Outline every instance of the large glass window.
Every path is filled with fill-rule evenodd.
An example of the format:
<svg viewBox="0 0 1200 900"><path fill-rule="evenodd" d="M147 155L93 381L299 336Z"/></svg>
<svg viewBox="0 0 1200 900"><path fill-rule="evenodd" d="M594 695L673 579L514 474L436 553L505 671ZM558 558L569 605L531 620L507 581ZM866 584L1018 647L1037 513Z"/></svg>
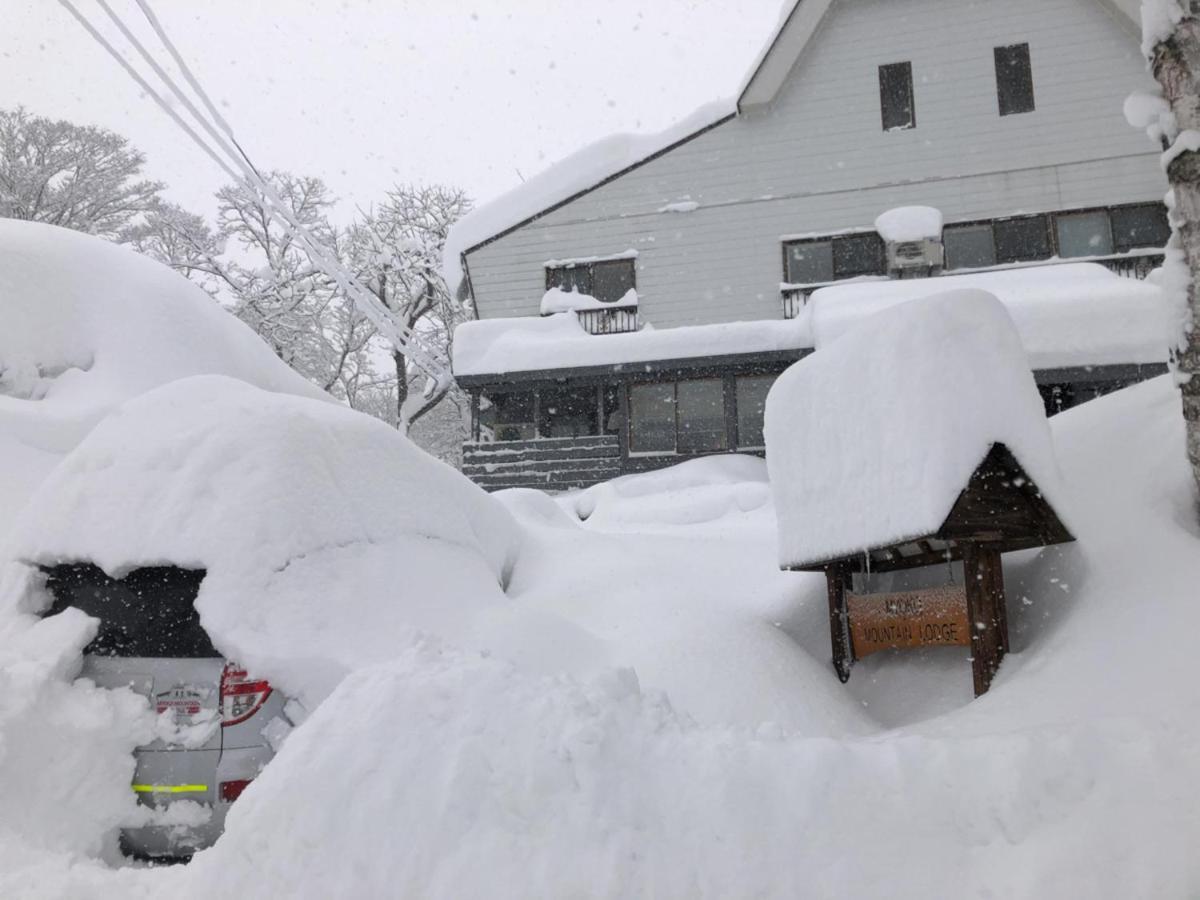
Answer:
<svg viewBox="0 0 1200 900"><path fill-rule="evenodd" d="M619 259L547 267L546 272L546 289L558 288L564 291L585 294L603 302L615 302L623 298L626 293L635 286L635 263L633 259Z"/></svg>
<svg viewBox="0 0 1200 900"><path fill-rule="evenodd" d="M1029 44L1023 43L994 48L994 56L999 112L1001 116L1031 112L1035 109Z"/></svg>
<svg viewBox="0 0 1200 900"><path fill-rule="evenodd" d="M786 281L792 284L810 284L834 281L834 270L832 240L794 243L787 245L787 264Z"/></svg>
<svg viewBox="0 0 1200 900"><path fill-rule="evenodd" d="M1088 212L1060 214L1055 217L1058 241L1059 256L1065 257L1094 256L1112 254L1113 244L1108 214L1105 210Z"/></svg>
<svg viewBox="0 0 1200 900"><path fill-rule="evenodd" d="M736 400L739 448L756 449L765 447L764 428L766 397L777 376L773 375L754 376L739 376L736 380Z"/></svg>
<svg viewBox="0 0 1200 900"><path fill-rule="evenodd" d="M676 448L675 435L675 387L673 383L633 384L629 390L630 424L630 451L636 453L651 453L674 452Z"/></svg>
<svg viewBox="0 0 1200 900"><path fill-rule="evenodd" d="M724 407L724 381L718 378L679 381L677 385L677 448L680 453L724 450L727 446Z"/></svg>
<svg viewBox="0 0 1200 900"><path fill-rule="evenodd" d="M539 437L574 437L595 435L598 431L597 390L595 386L582 387L566 387L544 388L540 391L538 408L539 418Z"/></svg>
<svg viewBox="0 0 1200 900"><path fill-rule="evenodd" d="M882 127L884 131L901 130L915 127L915 110L913 90L912 69L910 61L879 66L879 81Z"/></svg>
<svg viewBox="0 0 1200 900"><path fill-rule="evenodd" d="M1046 216L1031 216L1016 219L998 220L993 224L997 262L1004 263L1041 260L1049 258L1051 253Z"/></svg>
<svg viewBox="0 0 1200 900"><path fill-rule="evenodd" d="M533 391L519 391L491 395L487 398L491 404L487 409L481 411L481 424L492 429L495 441L531 440L537 437L534 416L535 396Z"/></svg>
<svg viewBox="0 0 1200 900"><path fill-rule="evenodd" d="M1111 210L1111 219L1114 248L1118 252L1126 252L1133 249L1145 247L1160 248L1165 247L1171 233L1165 206L1157 203L1137 206L1115 208Z"/></svg>
<svg viewBox="0 0 1200 900"><path fill-rule="evenodd" d="M992 226L988 223L979 225L947 226L943 232L946 269L973 268L989 267L997 264Z"/></svg>

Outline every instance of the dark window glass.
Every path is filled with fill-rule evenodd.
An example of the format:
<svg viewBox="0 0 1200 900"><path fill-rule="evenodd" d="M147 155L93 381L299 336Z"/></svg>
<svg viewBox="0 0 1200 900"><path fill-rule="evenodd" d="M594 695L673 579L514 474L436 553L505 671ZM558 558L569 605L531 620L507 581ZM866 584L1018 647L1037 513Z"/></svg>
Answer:
<svg viewBox="0 0 1200 900"><path fill-rule="evenodd" d="M489 408L481 412L481 424L491 428L496 441L530 440L536 437L534 418L534 393L529 391L496 394L489 397L491 404Z"/></svg>
<svg viewBox="0 0 1200 900"><path fill-rule="evenodd" d="M574 437L595 435L598 431L597 400L597 387L562 387L541 389L539 400L539 437Z"/></svg>
<svg viewBox="0 0 1200 900"><path fill-rule="evenodd" d="M633 384L629 389L630 429L630 450L635 453L674 452L676 448L675 439L675 399L673 383Z"/></svg>
<svg viewBox="0 0 1200 900"><path fill-rule="evenodd" d="M1107 211L1101 211L1061 214L1055 216L1058 242L1058 253L1062 258L1072 257L1106 255L1113 253L1113 242Z"/></svg>
<svg viewBox="0 0 1200 900"><path fill-rule="evenodd" d="M761 448L765 446L764 427L766 397L777 376L773 375L739 376L736 380L736 395L738 434L738 444L740 448Z"/></svg>
<svg viewBox="0 0 1200 900"><path fill-rule="evenodd" d="M1035 109L1029 44L1024 43L995 48L994 53L999 111L1001 116L1031 112Z"/></svg>
<svg viewBox="0 0 1200 900"><path fill-rule="evenodd" d="M592 281L590 268L586 265L572 265L551 268L547 269L547 288L558 288L566 292L572 292L591 295L592 291Z"/></svg>
<svg viewBox="0 0 1200 900"><path fill-rule="evenodd" d="M727 446L723 379L714 378L680 381L677 385L677 446L679 453L724 450Z"/></svg>
<svg viewBox="0 0 1200 900"><path fill-rule="evenodd" d="M879 66L879 80L882 126L884 131L915 128L915 112L911 62L902 62Z"/></svg>
<svg viewBox="0 0 1200 900"><path fill-rule="evenodd" d="M615 435L620 433L622 421L619 398L619 388L615 385L605 385L603 392L603 433Z"/></svg>
<svg viewBox="0 0 1200 900"><path fill-rule="evenodd" d="M836 237L833 241L833 256L834 274L836 278L848 278L862 275L883 274L886 266L884 244L878 234L874 232Z"/></svg>
<svg viewBox="0 0 1200 900"><path fill-rule="evenodd" d="M592 296L603 302L615 302L621 300L628 291L635 287L634 260L613 260L594 264L592 268Z"/></svg>
<svg viewBox="0 0 1200 900"><path fill-rule="evenodd" d="M1051 251L1047 228L1046 216L1034 216L1017 219L999 220L993 224L997 262L1004 263L1047 259L1051 256Z"/></svg>
<svg viewBox="0 0 1200 900"><path fill-rule="evenodd" d="M980 225L947 226L943 232L946 269L977 268L992 266L996 264L996 254L992 227L989 223Z"/></svg>
<svg viewBox="0 0 1200 900"><path fill-rule="evenodd" d="M1046 384L1037 386L1041 395L1047 417L1051 416L1071 408L1079 403L1074 385L1067 383L1061 384Z"/></svg>
<svg viewBox="0 0 1200 900"><path fill-rule="evenodd" d="M834 280L833 248L831 241L810 241L788 244L786 256L786 281L792 284L815 284Z"/></svg>
<svg viewBox="0 0 1200 900"><path fill-rule="evenodd" d="M1165 247L1171 233L1170 227L1165 206L1158 204L1115 208L1111 210L1111 219L1114 247L1117 252L1125 252L1132 249L1145 247L1160 248Z"/></svg>
<svg viewBox="0 0 1200 900"><path fill-rule="evenodd" d="M49 570L48 586L54 599L46 615L54 615L72 606L101 621L96 636L85 649L85 653L103 656L157 658L203 658L220 657L201 625L194 603L205 571L171 567L148 567L135 570L121 580L112 579L93 564L55 566Z"/></svg>

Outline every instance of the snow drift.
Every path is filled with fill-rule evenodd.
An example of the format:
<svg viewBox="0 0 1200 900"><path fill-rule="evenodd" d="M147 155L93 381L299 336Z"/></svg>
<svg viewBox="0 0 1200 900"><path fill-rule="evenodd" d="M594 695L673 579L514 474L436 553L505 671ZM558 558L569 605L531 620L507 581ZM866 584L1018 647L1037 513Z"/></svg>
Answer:
<svg viewBox="0 0 1200 900"><path fill-rule="evenodd" d="M11 553L29 565L91 561L116 578L139 566L168 564L208 570L196 602L203 625L225 656L239 661L313 706L353 667L391 656L402 637L417 628L461 638L473 612L504 601L502 589L517 538L512 519L494 499L381 422L337 405L263 390L221 376L201 376L172 383L126 403L94 429L46 480L18 520Z"/></svg>
<svg viewBox="0 0 1200 900"><path fill-rule="evenodd" d="M769 470L779 527L780 565L804 565L935 533L993 443L1004 443L1057 510L1062 491L1047 420L1018 334L1002 304L987 292L960 290L912 301L876 314L835 342L790 367L774 384L767 398L765 426Z"/></svg>

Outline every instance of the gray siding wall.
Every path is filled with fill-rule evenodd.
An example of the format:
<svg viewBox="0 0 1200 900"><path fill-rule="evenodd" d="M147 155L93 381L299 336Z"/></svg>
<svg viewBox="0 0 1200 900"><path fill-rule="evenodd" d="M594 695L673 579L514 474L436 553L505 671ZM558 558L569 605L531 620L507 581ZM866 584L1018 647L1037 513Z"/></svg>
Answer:
<svg viewBox="0 0 1200 900"><path fill-rule="evenodd" d="M939 207L948 222L1009 214L1163 199L1167 184L1146 135L1129 127L1122 114L1123 99L1133 90L1151 85L1134 36L1096 0L837 0L771 108L732 120L468 255L472 283L482 317L536 315L544 286L544 261L638 249L637 282L643 318L658 327L781 317L782 235L871 226L877 214L895 206L920 203ZM1001 118L998 113L992 48L1023 41L1030 44L1037 111ZM888 134L881 130L877 74L879 64L912 61L917 128ZM658 208L685 199L701 204L691 213L659 213Z"/></svg>

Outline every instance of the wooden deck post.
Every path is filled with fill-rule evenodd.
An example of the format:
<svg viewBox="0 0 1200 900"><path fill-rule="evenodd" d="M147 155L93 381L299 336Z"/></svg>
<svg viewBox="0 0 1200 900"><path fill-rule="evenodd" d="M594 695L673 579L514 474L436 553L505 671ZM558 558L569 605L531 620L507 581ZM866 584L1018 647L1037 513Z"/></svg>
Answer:
<svg viewBox="0 0 1200 900"><path fill-rule="evenodd" d="M850 634L846 592L850 574L844 563L835 563L826 567L825 571L827 586L833 664L840 680L843 684L848 681L853 661L853 652Z"/></svg>
<svg viewBox="0 0 1200 900"><path fill-rule="evenodd" d="M983 547L971 542L963 542L962 555L967 604L968 624L971 634L972 665L975 697L986 693L1008 647L1007 617L1001 558L998 550Z"/></svg>

